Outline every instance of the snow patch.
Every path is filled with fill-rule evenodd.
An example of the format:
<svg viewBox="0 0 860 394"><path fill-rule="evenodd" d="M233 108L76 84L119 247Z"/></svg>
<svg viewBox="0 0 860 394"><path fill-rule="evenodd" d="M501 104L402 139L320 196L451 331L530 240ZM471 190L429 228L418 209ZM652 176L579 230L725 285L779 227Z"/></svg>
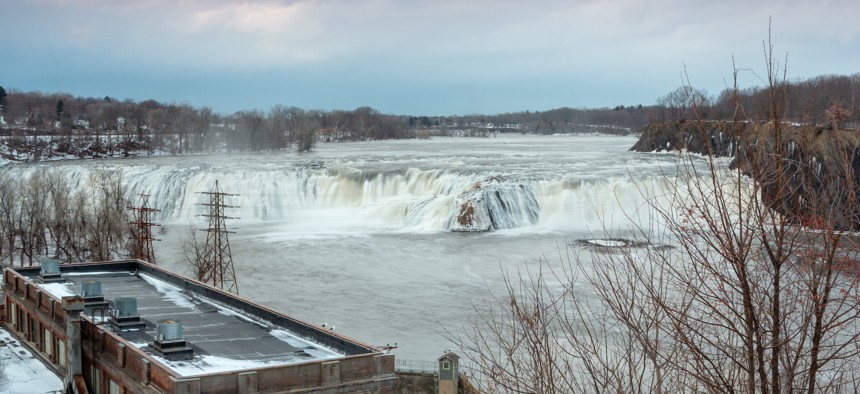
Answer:
<svg viewBox="0 0 860 394"><path fill-rule="evenodd" d="M103 276L112 275L116 276L127 275L132 275L126 272L104 271L96 271L94 272L73 272L65 273L61 274L66 277L71 276Z"/></svg>
<svg viewBox="0 0 860 394"><path fill-rule="evenodd" d="M145 274L139 274L140 278L144 280L151 285L155 287L157 291L163 295L164 297L178 306L188 308L194 311L199 311L189 296L183 293L183 290L175 286Z"/></svg>
<svg viewBox="0 0 860 394"><path fill-rule="evenodd" d="M605 239L594 239L586 241L590 244L607 247L622 247L627 246L627 242L619 240Z"/></svg>
<svg viewBox="0 0 860 394"><path fill-rule="evenodd" d="M341 357L344 355L342 354L318 344L299 337L283 329L270 330L271 335L295 347L302 349L315 359L327 359Z"/></svg>
<svg viewBox="0 0 860 394"><path fill-rule="evenodd" d="M63 383L57 375L50 370L26 348L22 346L16 338L7 330L0 328L0 367L2 371L0 375L0 393L42 393L63 392Z"/></svg>
<svg viewBox="0 0 860 394"><path fill-rule="evenodd" d="M151 354L149 355L155 359L180 375L186 377L224 372L257 369L276 366L293 364L298 361L303 361L309 359L316 359L312 354L311 357L297 353L296 357L287 359L282 358L277 360L269 361L234 359L219 356L209 355L202 355L196 356L191 360L170 360L157 355ZM336 354L325 358L339 357L340 356ZM303 350L309 354L309 349Z"/></svg>
<svg viewBox="0 0 860 394"><path fill-rule="evenodd" d="M58 299L62 299L62 297L73 296L78 295L71 291L68 286L72 283L49 283L47 284L40 284L39 287L46 291L54 297Z"/></svg>
<svg viewBox="0 0 860 394"><path fill-rule="evenodd" d="M253 319L250 317L241 313L204 298L197 298L198 300L211 306L218 310L218 313L228 316L235 317L255 325L259 326L263 328L269 329L271 325L265 322Z"/></svg>
<svg viewBox="0 0 860 394"><path fill-rule="evenodd" d="M177 360L169 360L163 357L156 355L151 355L154 359L167 366L177 373L183 376L191 376L241 370L256 369L280 365L290 363L281 360L268 362L252 360L232 359L224 357L209 355L205 355L195 356L194 359L181 361Z"/></svg>

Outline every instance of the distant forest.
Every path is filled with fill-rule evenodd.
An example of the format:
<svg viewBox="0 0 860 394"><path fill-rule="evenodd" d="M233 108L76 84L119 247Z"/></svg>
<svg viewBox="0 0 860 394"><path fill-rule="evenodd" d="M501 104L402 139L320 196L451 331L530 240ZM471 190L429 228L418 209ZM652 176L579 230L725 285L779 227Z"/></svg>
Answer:
<svg viewBox="0 0 860 394"><path fill-rule="evenodd" d="M208 107L196 107L186 104L162 103L152 100L137 102L129 99L77 97L70 94L27 92L0 87L0 134L5 146L42 144L59 153L86 155L112 155L133 150L157 151L177 154L208 152L249 152L294 149L300 152L310 150L319 142L420 138L439 135L484 136L500 132L547 134L592 133L621 134L638 133L650 122L691 119L726 120L735 117L753 121L771 119L769 91L761 86L736 91L726 90L713 97L705 91L689 87L680 87L659 98L651 105L619 105L612 108L561 108L544 111L529 111L489 115L476 114L457 116L419 116L383 114L373 108L363 107L352 110L313 110L277 105L268 110L252 109L228 115L217 114ZM787 99L777 108L783 121L830 126L833 108L841 110L842 127L854 128L860 116L860 73L849 76L830 75L782 83Z"/></svg>

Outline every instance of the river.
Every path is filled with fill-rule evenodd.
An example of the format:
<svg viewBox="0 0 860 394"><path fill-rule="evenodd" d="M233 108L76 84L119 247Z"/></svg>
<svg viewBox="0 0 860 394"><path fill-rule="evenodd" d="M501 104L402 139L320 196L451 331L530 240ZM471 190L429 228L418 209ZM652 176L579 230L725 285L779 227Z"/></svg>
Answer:
<svg viewBox="0 0 860 394"><path fill-rule="evenodd" d="M335 331L371 345L395 345L398 358L432 361L453 345L445 339L444 330L459 330L473 314L472 305L504 289L502 272L534 268L543 257L553 266L572 240L624 235L632 219L649 223L648 195L658 195L672 187L675 155L627 152L636 138L612 136L541 136L502 134L494 138L449 138L319 144L314 152L172 156L127 159L59 162L17 166L22 175L46 165L62 169L76 187L84 187L95 170L108 170L122 176L130 195L147 194L160 227L155 249L158 264L187 275L182 246L190 226L206 228L205 193L218 181L224 192L240 195L227 198L230 225L230 243L240 294L245 297L311 323L335 326ZM465 226L457 220L466 201L474 206L474 223ZM486 228L488 232L456 231Z"/></svg>

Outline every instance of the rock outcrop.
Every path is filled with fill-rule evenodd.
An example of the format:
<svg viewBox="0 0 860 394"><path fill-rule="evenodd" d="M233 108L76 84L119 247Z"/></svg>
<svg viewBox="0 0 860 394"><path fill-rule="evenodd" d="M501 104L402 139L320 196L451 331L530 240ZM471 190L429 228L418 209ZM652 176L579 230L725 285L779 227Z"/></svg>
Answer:
<svg viewBox="0 0 860 394"><path fill-rule="evenodd" d="M455 201L455 207L449 227L451 231L460 232L480 232L519 227L536 223L539 217L539 205L534 194L530 188L523 184L511 182L501 177L494 177L475 183L471 188L462 192Z"/></svg>
<svg viewBox="0 0 860 394"><path fill-rule="evenodd" d="M650 152L657 151L683 151L699 154L734 158L730 166L758 180L764 202L774 209L789 215L797 222L805 222L826 216L832 218L840 230L860 230L860 132L853 130L833 130L815 126L781 125L778 129L772 124L713 122L665 122L650 124L630 151Z"/></svg>
<svg viewBox="0 0 860 394"><path fill-rule="evenodd" d="M716 156L731 156L735 146L736 140L733 136L745 133L747 129L755 125L747 124L740 124L736 125L725 122L659 122L648 125L637 142L630 151L648 152L661 151L678 151L685 150L693 153L702 154L712 153Z"/></svg>

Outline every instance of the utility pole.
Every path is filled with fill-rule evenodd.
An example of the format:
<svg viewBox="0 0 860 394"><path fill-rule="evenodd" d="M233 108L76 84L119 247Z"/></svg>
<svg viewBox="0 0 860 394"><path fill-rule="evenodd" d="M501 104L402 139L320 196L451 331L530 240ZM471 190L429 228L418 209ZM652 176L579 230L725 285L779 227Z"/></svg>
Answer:
<svg viewBox="0 0 860 394"><path fill-rule="evenodd" d="M152 237L152 227L158 225L151 222L151 213L160 211L148 206L148 194L140 194L141 200L141 205L137 207L130 205L126 208L134 212L134 217L131 224L137 227L134 233L135 243L132 258L156 264L153 246L153 241L160 241L160 239L156 239Z"/></svg>
<svg viewBox="0 0 860 394"><path fill-rule="evenodd" d="M207 232L207 237L204 249L204 260L198 274L198 280L211 284L224 290L239 293L229 243L228 234L236 232L227 230L226 219L237 219L225 216L225 208L236 208L236 206L225 205L225 197L239 195L223 193L217 180L211 192L203 192L199 194L209 195L209 202L200 205L209 206L209 215L201 215L209 218L209 227L205 230L201 230Z"/></svg>

